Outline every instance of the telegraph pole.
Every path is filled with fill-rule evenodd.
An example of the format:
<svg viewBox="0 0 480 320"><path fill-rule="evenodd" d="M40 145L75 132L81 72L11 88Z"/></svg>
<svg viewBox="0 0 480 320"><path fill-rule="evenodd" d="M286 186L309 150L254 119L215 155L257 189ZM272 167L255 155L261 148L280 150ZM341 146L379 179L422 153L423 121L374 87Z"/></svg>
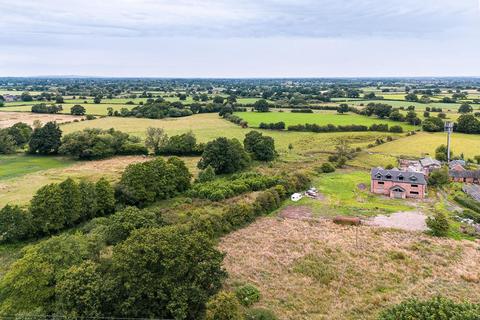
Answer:
<svg viewBox="0 0 480 320"><path fill-rule="evenodd" d="M447 131L447 163L451 162L450 161L450 138L451 134L453 131L453 122L448 121L446 122L445 123L445 128L444 126L446 133Z"/></svg>

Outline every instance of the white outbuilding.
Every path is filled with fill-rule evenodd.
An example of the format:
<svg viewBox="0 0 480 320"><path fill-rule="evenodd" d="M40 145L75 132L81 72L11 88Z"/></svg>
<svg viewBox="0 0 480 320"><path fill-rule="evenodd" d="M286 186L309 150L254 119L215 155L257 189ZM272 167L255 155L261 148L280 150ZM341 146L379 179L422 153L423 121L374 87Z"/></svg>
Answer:
<svg viewBox="0 0 480 320"><path fill-rule="evenodd" d="M299 201L303 197L301 193L295 193L291 195L291 200L295 202Z"/></svg>

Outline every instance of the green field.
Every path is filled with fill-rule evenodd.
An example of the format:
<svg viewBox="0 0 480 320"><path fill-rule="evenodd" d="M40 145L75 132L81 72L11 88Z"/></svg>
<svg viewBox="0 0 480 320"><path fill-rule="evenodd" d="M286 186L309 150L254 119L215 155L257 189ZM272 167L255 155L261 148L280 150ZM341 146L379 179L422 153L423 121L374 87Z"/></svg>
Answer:
<svg viewBox="0 0 480 320"><path fill-rule="evenodd" d="M309 123L314 123L320 125L326 125L330 124L337 125L353 125L351 124L369 126L373 124L389 124L389 126L400 125L407 130L415 130L414 126L404 123L391 121L387 119L381 119L354 114L345 114L341 115L333 111L321 111L323 112L309 113L274 112L263 113L253 112L240 112L234 113L249 123L249 126L254 127L258 127L261 122L268 123L285 122L286 126Z"/></svg>
<svg viewBox="0 0 480 320"><path fill-rule="evenodd" d="M18 177L39 171L46 170L54 168L58 168L65 167L71 165L74 161L58 157L50 157L22 155L10 155L8 156L0 156L0 180L3 180Z"/></svg>
<svg viewBox="0 0 480 320"><path fill-rule="evenodd" d="M426 155L434 155L435 148L442 144L446 144L447 140L445 133L430 133L422 132L415 135L407 137L391 142L375 147L369 150L373 152L378 152L398 156L403 155L419 157ZM473 158L473 156L480 154L480 135L454 133L451 137L451 141L452 149L455 155L459 155L462 153L468 158Z"/></svg>

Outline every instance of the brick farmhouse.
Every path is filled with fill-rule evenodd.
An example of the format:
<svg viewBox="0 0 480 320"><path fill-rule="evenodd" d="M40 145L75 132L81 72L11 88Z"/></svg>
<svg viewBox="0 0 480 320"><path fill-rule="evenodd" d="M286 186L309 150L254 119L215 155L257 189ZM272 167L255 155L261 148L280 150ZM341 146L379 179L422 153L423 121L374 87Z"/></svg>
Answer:
<svg viewBox="0 0 480 320"><path fill-rule="evenodd" d="M373 168L371 171L371 192L377 194L382 194L394 198L404 199L407 198L413 198L424 199L426 195L427 182L425 176L422 172L404 171L393 169L389 170L381 168Z"/></svg>

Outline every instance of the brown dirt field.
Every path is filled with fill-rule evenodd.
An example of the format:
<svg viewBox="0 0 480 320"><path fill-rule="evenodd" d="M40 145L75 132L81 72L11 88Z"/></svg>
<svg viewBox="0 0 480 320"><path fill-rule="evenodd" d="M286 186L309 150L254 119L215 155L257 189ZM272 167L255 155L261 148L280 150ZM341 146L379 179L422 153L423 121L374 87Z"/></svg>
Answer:
<svg viewBox="0 0 480 320"><path fill-rule="evenodd" d="M80 116L76 116L61 114L37 114L25 112L0 112L0 128L6 128L11 126L18 122L24 122L31 126L36 119L44 123L51 121L56 121L57 123L61 123L70 122L76 119L80 120L84 117Z"/></svg>
<svg viewBox="0 0 480 320"><path fill-rule="evenodd" d="M228 235L221 240L218 248L227 254L223 263L230 276L226 284L227 290L244 283L253 283L263 294L258 306L272 309L280 319L375 319L382 309L414 296L423 299L440 294L456 300L467 300L480 303L480 243L436 238L417 232L397 231L366 226L358 227L358 246L356 246L356 234L355 227L338 226L329 221L321 220L317 222L288 219L281 220L269 217L257 220L254 224Z"/></svg>

